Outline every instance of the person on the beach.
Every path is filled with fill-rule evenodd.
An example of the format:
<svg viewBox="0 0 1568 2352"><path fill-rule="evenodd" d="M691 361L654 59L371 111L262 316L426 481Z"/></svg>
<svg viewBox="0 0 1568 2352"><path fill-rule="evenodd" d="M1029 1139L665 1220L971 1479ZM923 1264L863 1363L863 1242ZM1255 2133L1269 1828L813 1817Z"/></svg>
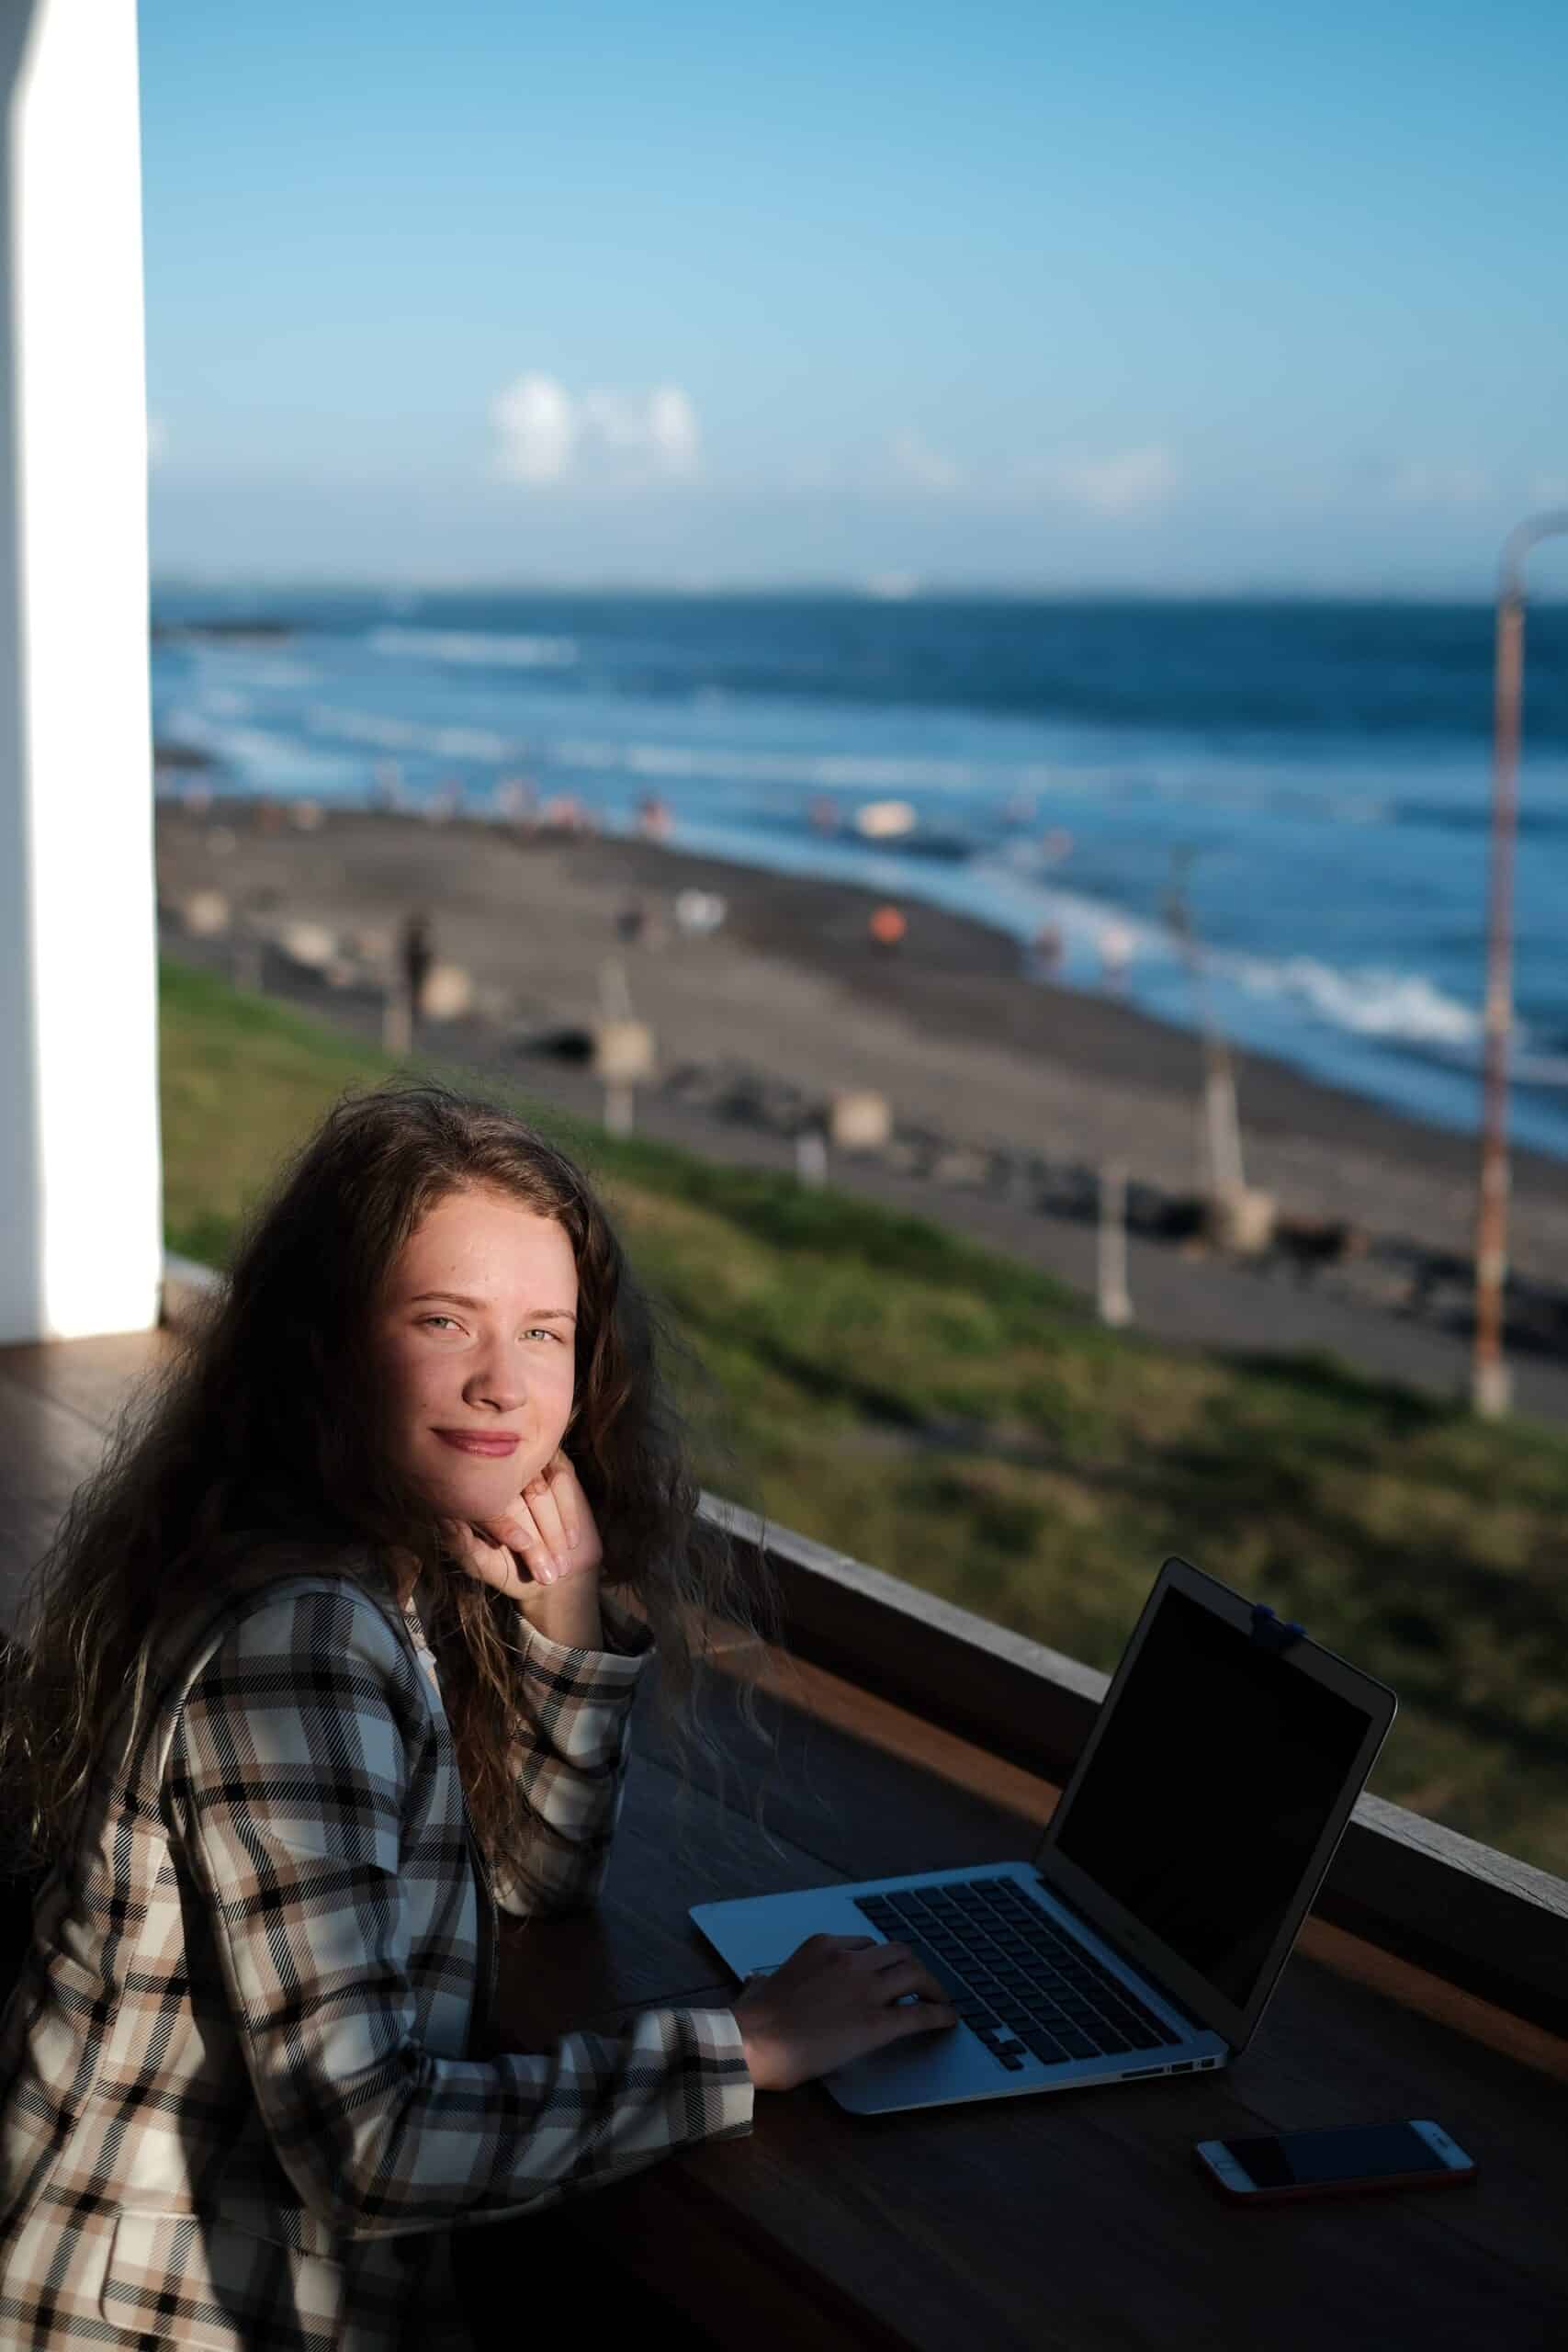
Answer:
<svg viewBox="0 0 1568 2352"><path fill-rule="evenodd" d="M525 776L502 778L495 786L493 803L497 815L506 821L531 830L536 820L537 805L537 791Z"/></svg>
<svg viewBox="0 0 1568 2352"><path fill-rule="evenodd" d="M643 1295L583 1175L513 1115L426 1083L400 1082L337 1105L255 1216L204 1328L73 1505L35 1582L0 1754L47 1875L0 2041L0 2343L39 2347L193 2345L245 2352L468 2346L454 2295L452 2233L605 2185L688 2144L747 2133L757 2089L786 2089L900 2038L956 2022L941 1987L903 1945L818 1935L726 2005L651 2009L618 2036L571 2031L538 2053L513 2050L492 2012L497 1905L533 1920L582 1907L599 1892L620 1807L632 1698L657 1649L681 1696L718 1615L759 1630L732 1581L727 1538L702 1518ZM520 2312L592 2324L601 2281L567 2279L553 2307L548 2233L517 2283Z"/></svg>
<svg viewBox="0 0 1568 2352"><path fill-rule="evenodd" d="M422 1014L425 987L434 956L431 922L423 911L411 914L404 922L400 937L400 955L406 1000L411 1024L417 1025Z"/></svg>
<svg viewBox="0 0 1568 2352"><path fill-rule="evenodd" d="M1109 988L1121 989L1126 982L1135 950L1135 938L1129 927L1118 922L1111 922L1100 927L1098 941L1103 983Z"/></svg>
<svg viewBox="0 0 1568 2352"><path fill-rule="evenodd" d="M868 920L868 933L874 946L885 954L900 947L908 930L908 920L897 906L887 902L874 909Z"/></svg>
<svg viewBox="0 0 1568 2352"><path fill-rule="evenodd" d="M1059 926L1047 922L1036 933L1032 942L1032 955L1037 970L1046 977L1053 976L1060 970L1065 957L1065 942Z"/></svg>

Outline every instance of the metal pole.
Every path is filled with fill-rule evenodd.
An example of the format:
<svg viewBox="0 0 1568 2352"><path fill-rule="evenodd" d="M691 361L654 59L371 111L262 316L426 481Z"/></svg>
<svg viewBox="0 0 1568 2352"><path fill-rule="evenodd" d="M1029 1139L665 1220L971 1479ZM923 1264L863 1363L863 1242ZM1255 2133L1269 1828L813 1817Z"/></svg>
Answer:
<svg viewBox="0 0 1568 2352"><path fill-rule="evenodd" d="M1484 1014L1483 1121L1475 1243L1475 1302L1472 1401L1476 1413L1494 1419L1506 1412L1510 1400L1510 1378L1502 1352L1502 1300L1506 1277L1506 1202L1509 1176L1506 1138L1508 1043L1511 1022L1512 893L1523 637L1523 598L1515 585L1499 597L1496 626L1494 785L1489 888L1487 971Z"/></svg>
<svg viewBox="0 0 1568 2352"><path fill-rule="evenodd" d="M1102 1163L1100 1174L1100 1213L1097 1276L1097 1306L1100 1321L1120 1329L1132 1321L1133 1309L1126 1284L1125 1222L1126 1172L1124 1163L1112 1159Z"/></svg>
<svg viewBox="0 0 1568 2352"><path fill-rule="evenodd" d="M814 1188L822 1188L827 1179L828 1157L826 1136L819 1127L807 1127L795 1136L795 1165L797 1179L802 1184Z"/></svg>
<svg viewBox="0 0 1568 2352"><path fill-rule="evenodd" d="M413 1025L412 993L401 975L395 971L386 979L382 1023L382 1045L384 1052L400 1058L408 1056L412 1047Z"/></svg>
<svg viewBox="0 0 1568 2352"><path fill-rule="evenodd" d="M1503 553L1496 625L1493 817L1490 856L1483 1128L1474 1256L1475 1314L1472 1382L1472 1407L1481 1417L1496 1418L1508 1411L1512 1385L1502 1350L1509 1171L1506 1143L1507 1068L1512 1023L1512 905L1524 634L1523 555L1538 539L1568 530L1568 512L1526 521L1510 535Z"/></svg>
<svg viewBox="0 0 1568 2352"><path fill-rule="evenodd" d="M1186 876L1197 851L1183 845L1173 853L1173 877L1167 903L1168 915L1193 987L1201 1033L1204 1070L1200 1131L1208 1179L1207 1193L1215 1207L1239 1197L1246 1189L1234 1073L1227 1044L1214 1014L1206 969L1187 897Z"/></svg>

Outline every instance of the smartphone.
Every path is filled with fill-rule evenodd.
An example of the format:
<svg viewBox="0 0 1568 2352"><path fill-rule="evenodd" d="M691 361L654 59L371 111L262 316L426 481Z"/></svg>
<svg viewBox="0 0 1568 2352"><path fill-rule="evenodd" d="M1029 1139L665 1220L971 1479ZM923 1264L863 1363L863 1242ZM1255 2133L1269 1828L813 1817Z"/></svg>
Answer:
<svg viewBox="0 0 1568 2352"><path fill-rule="evenodd" d="M1423 2186L1454 2185L1474 2178L1474 2163L1436 2122L1418 2120L1196 2143L1193 2153L1201 2169L1222 2194L1239 2202L1264 2203Z"/></svg>

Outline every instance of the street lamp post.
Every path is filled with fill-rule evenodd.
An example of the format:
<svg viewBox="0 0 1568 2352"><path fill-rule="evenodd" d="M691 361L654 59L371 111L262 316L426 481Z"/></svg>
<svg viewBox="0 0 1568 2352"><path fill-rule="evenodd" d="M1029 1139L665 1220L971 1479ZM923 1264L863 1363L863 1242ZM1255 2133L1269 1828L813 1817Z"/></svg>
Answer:
<svg viewBox="0 0 1568 2352"><path fill-rule="evenodd" d="M1474 1258L1475 1312L1472 1382L1472 1406L1479 1415L1495 1419L1508 1410L1511 1383L1502 1347L1509 1179L1506 1146L1507 1067L1512 1022L1512 894L1523 660L1524 600L1523 558L1539 539L1568 531L1568 510L1528 519L1509 534L1501 559L1495 653L1494 790L1488 903L1487 977L1484 1012L1483 1123Z"/></svg>

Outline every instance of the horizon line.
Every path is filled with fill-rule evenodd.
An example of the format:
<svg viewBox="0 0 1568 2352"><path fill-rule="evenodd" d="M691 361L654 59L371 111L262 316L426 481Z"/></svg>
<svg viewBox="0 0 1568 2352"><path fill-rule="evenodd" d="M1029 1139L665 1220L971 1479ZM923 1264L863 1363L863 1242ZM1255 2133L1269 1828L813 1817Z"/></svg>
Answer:
<svg viewBox="0 0 1568 2352"><path fill-rule="evenodd" d="M850 580L799 578L653 581L616 575L588 581L494 574L425 578L347 573L211 571L172 568L149 571L150 592L191 591L228 594L363 595L388 598L474 594L528 597L665 597L687 601L750 597L901 605L967 601L976 602L1188 604L1269 603L1303 605L1389 604L1494 608L1496 594L1404 586L1363 587L1302 586L1264 581L1220 586L1057 584L928 578L882 585L874 575ZM1531 607L1568 605L1568 594L1543 590L1529 597Z"/></svg>

